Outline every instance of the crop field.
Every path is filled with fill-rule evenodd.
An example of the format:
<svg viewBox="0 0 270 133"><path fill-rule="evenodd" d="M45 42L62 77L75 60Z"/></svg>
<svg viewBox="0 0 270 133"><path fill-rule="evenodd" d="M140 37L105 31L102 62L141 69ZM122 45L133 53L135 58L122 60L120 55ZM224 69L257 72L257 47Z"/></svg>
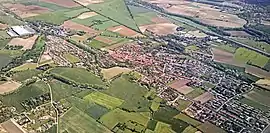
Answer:
<svg viewBox="0 0 270 133"><path fill-rule="evenodd" d="M246 73L249 73L256 76L260 78L269 78L270 76L270 72L267 71L260 68L248 65L246 65L245 70Z"/></svg>
<svg viewBox="0 0 270 133"><path fill-rule="evenodd" d="M215 62L228 64L241 67L245 67L246 62L239 62L236 60L235 60L234 56L236 56L232 53L226 51L228 50L221 50L224 48L212 48L212 51L214 56L214 60Z"/></svg>
<svg viewBox="0 0 270 133"><path fill-rule="evenodd" d="M239 101L245 104L249 105L255 108L259 109L263 111L268 111L269 110L269 106L264 105L253 100L251 100L247 98L243 98Z"/></svg>
<svg viewBox="0 0 270 133"><path fill-rule="evenodd" d="M76 63L80 62L80 59L77 57L69 53L67 53L63 55L65 59L66 59L71 63Z"/></svg>
<svg viewBox="0 0 270 133"><path fill-rule="evenodd" d="M162 102L162 99L158 97L155 97L152 103L150 108L154 111L157 111L158 110L160 106L160 102Z"/></svg>
<svg viewBox="0 0 270 133"><path fill-rule="evenodd" d="M119 67L115 67L107 69L102 69L101 73L103 74L104 78L108 80L120 74L125 73L123 74L130 72L131 70L131 69Z"/></svg>
<svg viewBox="0 0 270 133"><path fill-rule="evenodd" d="M96 48L98 49L103 48L107 46L108 46L110 45L103 42L93 39L94 40L90 40L92 41L87 44L87 45L91 47Z"/></svg>
<svg viewBox="0 0 270 133"><path fill-rule="evenodd" d="M202 94L195 98L193 99L196 101L198 101L202 103L202 104L212 99L213 98L215 97L211 94L212 93L206 92Z"/></svg>
<svg viewBox="0 0 270 133"><path fill-rule="evenodd" d="M269 104L270 96L269 98L270 94L270 91L265 90L263 89L259 89L255 88L254 90L249 92L250 93L245 94L244 97L248 99L261 104L266 106L270 107L270 102Z"/></svg>
<svg viewBox="0 0 270 133"><path fill-rule="evenodd" d="M23 22L13 17L9 16L5 14L1 11L0 12L0 21L2 24L6 24L10 26L20 25L24 23ZM1 37L1 33L0 35Z"/></svg>
<svg viewBox="0 0 270 133"><path fill-rule="evenodd" d="M259 49L268 53L270 53L270 45L268 43L260 41L254 41L256 40L246 38L242 38L238 37L239 38L232 38L235 40L250 46L255 48L258 49Z"/></svg>
<svg viewBox="0 0 270 133"><path fill-rule="evenodd" d="M83 98L83 99L87 101L91 101L95 103L103 106L109 109L113 109L120 106L122 103L123 105L124 100L122 100L118 98L113 97L103 93L99 92L94 92L92 93L91 93Z"/></svg>
<svg viewBox="0 0 270 133"><path fill-rule="evenodd" d="M4 54L0 54L0 69L1 69L7 65L8 65L8 62L9 64L12 60L12 57L9 56Z"/></svg>
<svg viewBox="0 0 270 133"><path fill-rule="evenodd" d="M192 118L191 118L188 116L182 113L179 114L174 117L174 118L182 120L195 127L197 127L201 125L202 123Z"/></svg>
<svg viewBox="0 0 270 133"><path fill-rule="evenodd" d="M139 33L129 28L122 25L119 26L111 27L106 30L108 30L112 32L114 32L118 33L123 36L133 37L140 36Z"/></svg>
<svg viewBox="0 0 270 133"><path fill-rule="evenodd" d="M157 124L154 132L159 133L174 133L176 132L172 130L170 125L165 123L159 122Z"/></svg>
<svg viewBox="0 0 270 133"><path fill-rule="evenodd" d="M225 131L218 127L208 122L206 122L201 125L202 126L197 127L197 128L206 133L227 133Z"/></svg>
<svg viewBox="0 0 270 133"><path fill-rule="evenodd" d="M51 3L48 3L40 1L21 1L20 3L27 6L33 5L49 9L51 11L61 10L68 9L68 8L61 6Z"/></svg>
<svg viewBox="0 0 270 133"><path fill-rule="evenodd" d="M11 38L7 33L6 31L1 31L0 29L0 39L2 40L3 39L7 39Z"/></svg>
<svg viewBox="0 0 270 133"><path fill-rule="evenodd" d="M78 132L80 133L85 132L102 133L110 133L110 130L109 130L105 127L97 122L96 121L96 120L92 118L83 112L78 109L74 107L71 108L65 115L60 118L60 125L59 123L60 131L61 133L66 132Z"/></svg>
<svg viewBox="0 0 270 133"><path fill-rule="evenodd" d="M1 125L7 132L20 133L24 133L24 131L22 131L17 125L19 124L15 124L13 120L9 120L3 123L1 123Z"/></svg>
<svg viewBox="0 0 270 133"><path fill-rule="evenodd" d="M238 48L235 53L234 55L234 59L239 62L245 63L249 63L262 68L268 63L269 59L269 58L254 51L249 50L244 48Z"/></svg>
<svg viewBox="0 0 270 133"><path fill-rule="evenodd" d="M114 80L111 84L109 88L110 89L105 90L104 93L120 99L125 100L125 101L121 106L121 107L129 110L138 111L149 111L149 106L150 108L151 104L144 96L147 92L147 89L135 83L130 82L125 75L122 76Z"/></svg>
<svg viewBox="0 0 270 133"><path fill-rule="evenodd" d="M139 113L129 112L131 113L122 110L118 108L117 108L102 116L100 120L104 125L110 129L112 129L119 123L127 123L129 121L133 121L146 127L148 122L150 118L144 116Z"/></svg>
<svg viewBox="0 0 270 133"><path fill-rule="evenodd" d="M64 13L64 17L65 16L69 18L72 18L76 16L79 16L86 12L89 12L89 9L85 8L80 8L76 10L71 10L67 12Z"/></svg>
<svg viewBox="0 0 270 133"><path fill-rule="evenodd" d="M199 88L193 88L194 90L187 94L186 93L186 97L190 98L191 99L195 98L199 96L205 92L203 89Z"/></svg>
<svg viewBox="0 0 270 133"><path fill-rule="evenodd" d="M61 25L62 27L68 29L76 31L83 31L89 34L94 34L99 33L97 31L89 27L79 24L76 23L70 20L66 21L65 21L63 25Z"/></svg>
<svg viewBox="0 0 270 133"><path fill-rule="evenodd" d="M4 49L10 40L11 39L2 39L4 40L0 39L0 49Z"/></svg>
<svg viewBox="0 0 270 133"><path fill-rule="evenodd" d="M82 17L83 14L80 15L76 18L72 19L73 22L87 26L91 26L97 23L99 24L107 21L111 21L109 19L101 15L97 14L90 17L89 14L87 17L85 16Z"/></svg>
<svg viewBox="0 0 270 133"><path fill-rule="evenodd" d="M14 92L10 94L3 96L3 99L1 99L6 105L15 106L18 111L22 111L24 109L20 103L23 101L28 99L32 97L36 97L38 96L49 92L48 86L42 81L41 81L34 83L27 86L24 86L18 89Z"/></svg>
<svg viewBox="0 0 270 133"><path fill-rule="evenodd" d="M9 27L7 26L9 25L0 23L0 30L5 30L5 29Z"/></svg>
<svg viewBox="0 0 270 133"><path fill-rule="evenodd" d="M52 89L52 93L53 99L54 101L58 101L64 98L66 98L70 96L78 93L82 91L80 88L74 87L70 85L68 85L57 80L54 80L49 83Z"/></svg>
<svg viewBox="0 0 270 133"><path fill-rule="evenodd" d="M30 78L34 76L36 76L42 73L43 72L35 69L31 69L29 70L22 71L18 72L14 72L16 73L12 75L12 79L13 79L17 81L21 81L19 82L25 81L25 80Z"/></svg>
<svg viewBox="0 0 270 133"><path fill-rule="evenodd" d="M192 102L190 101L180 99L176 102L180 105L176 108L181 111L186 109L188 106L192 104Z"/></svg>
<svg viewBox="0 0 270 133"><path fill-rule="evenodd" d="M42 7L34 5L30 5L16 4L12 4L6 3L8 4L4 4L5 7L9 9L13 9L11 11L15 14L21 18L24 18L36 16L44 13L49 13L50 11L49 9Z"/></svg>
<svg viewBox="0 0 270 133"><path fill-rule="evenodd" d="M250 37L253 36L244 31L233 31L229 30L231 31L225 31L228 33L233 37Z"/></svg>
<svg viewBox="0 0 270 133"><path fill-rule="evenodd" d="M160 24L156 24L144 25L139 27L142 33L143 31L143 33L147 30L153 32L155 34L159 35L163 35L172 34L176 32L176 29L178 26L172 23L158 23Z"/></svg>
<svg viewBox="0 0 270 133"><path fill-rule="evenodd" d="M197 129L192 126L188 126L182 133L196 133Z"/></svg>
<svg viewBox="0 0 270 133"><path fill-rule="evenodd" d="M138 32L139 32L139 30L131 16L124 1L120 0L106 0L105 2L96 4L91 4L86 7L88 7L96 12L97 12L121 24ZM115 10L116 9L118 10Z"/></svg>
<svg viewBox="0 0 270 133"><path fill-rule="evenodd" d="M228 44L216 42L213 42L212 44L214 48L215 48L226 51L226 52L235 53L236 49L236 48L231 46Z"/></svg>
<svg viewBox="0 0 270 133"><path fill-rule="evenodd" d="M14 38L7 44L10 46L23 46L22 50L25 50L32 49L33 45L34 47L35 42L38 37L39 36L35 35L33 36L25 39L23 38Z"/></svg>
<svg viewBox="0 0 270 133"><path fill-rule="evenodd" d="M68 7L66 8L71 8L79 6L81 5L79 5L72 0L40 0L43 2L54 4L58 5L59 6Z"/></svg>
<svg viewBox="0 0 270 133"><path fill-rule="evenodd" d="M80 68L73 68L57 67L59 68L55 68L51 70L51 73L59 75L67 79L80 83L85 84L89 84L104 85L104 82L97 76L92 73L87 71L87 70Z"/></svg>
<svg viewBox="0 0 270 133"><path fill-rule="evenodd" d="M158 18L158 17L157 13L153 12L146 12L142 13L136 14L133 16L135 21L137 25L141 26L143 25L147 25L157 23L157 21L154 21L154 18Z"/></svg>
<svg viewBox="0 0 270 133"><path fill-rule="evenodd" d="M99 30L105 30L112 27L119 26L120 24L115 22L111 20L107 21L99 23L93 25L92 27Z"/></svg>
<svg viewBox="0 0 270 133"><path fill-rule="evenodd" d="M102 0L74 0L84 6L86 6L90 4L95 4L105 2Z"/></svg>

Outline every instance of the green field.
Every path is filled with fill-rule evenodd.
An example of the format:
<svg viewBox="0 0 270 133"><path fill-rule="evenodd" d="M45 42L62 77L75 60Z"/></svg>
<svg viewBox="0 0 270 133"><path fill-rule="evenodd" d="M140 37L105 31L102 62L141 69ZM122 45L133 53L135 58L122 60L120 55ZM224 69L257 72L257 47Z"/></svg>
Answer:
<svg viewBox="0 0 270 133"><path fill-rule="evenodd" d="M231 46L228 44L216 42L214 42L210 43L214 46L213 47L218 49L226 51L231 53L235 53L236 49L236 48Z"/></svg>
<svg viewBox="0 0 270 133"><path fill-rule="evenodd" d="M38 96L49 92L48 86L42 81L40 81L35 83L34 83L27 86L24 86L20 88L16 91L10 94L3 96L1 100L4 104L8 105L13 106L19 111L20 111L24 110L23 106L20 103L23 101L28 99L32 97L36 97Z"/></svg>
<svg viewBox="0 0 270 133"><path fill-rule="evenodd" d="M122 100L118 98L113 97L103 93L99 92L95 92L91 93L83 98L85 99L83 100L90 101L91 101L95 103L103 106L109 109L113 109L120 106L122 103L123 105L124 100Z"/></svg>
<svg viewBox="0 0 270 133"><path fill-rule="evenodd" d="M72 21L77 23L80 24L87 26L91 26L95 24L104 23L102 22L110 21L109 19L101 15L96 15L91 17L83 19L76 18L72 19Z"/></svg>
<svg viewBox="0 0 270 133"><path fill-rule="evenodd" d="M36 63L27 63L22 65L11 69L11 71L23 71L27 70L34 69L38 66L37 65Z"/></svg>
<svg viewBox="0 0 270 133"><path fill-rule="evenodd" d="M127 123L128 121L132 121L142 125L146 127L149 120L149 117L146 117L142 115L139 113L129 112L131 113L122 110L118 108L117 108L102 116L100 120L102 124L103 124L110 129L112 129L119 123Z"/></svg>
<svg viewBox="0 0 270 133"><path fill-rule="evenodd" d="M193 99L197 97L205 92L203 89L199 88L194 88L194 90L186 95L186 97L191 98L189 99Z"/></svg>
<svg viewBox="0 0 270 133"><path fill-rule="evenodd" d="M23 24L23 22L9 15L7 15L4 13L2 12L4 11L0 11L0 21L1 23L6 24L10 26L21 25Z"/></svg>
<svg viewBox="0 0 270 133"><path fill-rule="evenodd" d="M134 111L149 111L149 106L150 108L151 104L144 96L147 92L147 89L135 83L133 83L128 80L126 75L123 75L123 76L114 80L109 88L110 89L108 89L104 91L105 93L114 97L116 97L126 101L120 106L123 108Z"/></svg>
<svg viewBox="0 0 270 133"><path fill-rule="evenodd" d="M177 101L179 105L177 108L177 109L181 111L187 108L192 102L190 101L180 99Z"/></svg>
<svg viewBox="0 0 270 133"><path fill-rule="evenodd" d="M208 122L206 122L201 125L202 126L196 127L199 129L203 132L208 133L226 133L224 130Z"/></svg>
<svg viewBox="0 0 270 133"><path fill-rule="evenodd" d="M195 127L200 126L202 123L192 118L191 118L188 116L182 113L181 113L177 115L173 118L179 119Z"/></svg>
<svg viewBox="0 0 270 133"><path fill-rule="evenodd" d="M65 115L60 118L60 125L59 123L60 132L62 133L66 132L71 133L87 133L85 132L94 133L110 133L110 130L109 130L105 127L99 123L94 119L87 115L85 113L74 107L71 108Z"/></svg>
<svg viewBox="0 0 270 133"><path fill-rule="evenodd" d="M134 30L139 32L140 31L136 25L136 24L132 18L130 14L124 1L120 0L105 0L105 2L103 3L95 4L91 4L86 7L88 7L96 12L105 16L121 24Z"/></svg>
<svg viewBox="0 0 270 133"><path fill-rule="evenodd" d="M4 40L0 39L0 49L6 48L4 47L9 43L11 39L2 39Z"/></svg>
<svg viewBox="0 0 270 133"><path fill-rule="evenodd" d="M157 13L153 12L144 12L146 13L142 13L133 15L134 17L135 22L136 20L137 25L141 26L142 25L154 24L155 22L152 21L152 18L158 17Z"/></svg>
<svg viewBox="0 0 270 133"><path fill-rule="evenodd" d="M28 70L17 72L16 73L12 75L12 79L16 80L17 81L21 81L19 82L24 81L26 81L24 80L29 79L33 77L33 76L37 76L43 72L35 69L30 69L32 70Z"/></svg>
<svg viewBox="0 0 270 133"><path fill-rule="evenodd" d="M254 90L249 92L250 93L245 94L244 97L248 99L258 103L262 105L270 107L270 102L269 104L270 98L270 91L265 90L263 89L259 89L255 88Z"/></svg>
<svg viewBox="0 0 270 133"><path fill-rule="evenodd" d="M190 52L199 50L199 47L195 46L196 45L193 45L185 47L185 52Z"/></svg>
<svg viewBox="0 0 270 133"><path fill-rule="evenodd" d="M80 88L74 87L61 82L57 80L54 80L49 83L52 89L52 93L53 99L54 101L58 101L62 99L70 96L80 92L83 91Z"/></svg>
<svg viewBox="0 0 270 133"><path fill-rule="evenodd" d="M255 48L265 51L265 52L270 53L270 44L269 44L265 42L260 41L256 41L252 39L244 38L234 38L234 40L236 40L240 42Z"/></svg>
<svg viewBox="0 0 270 133"><path fill-rule="evenodd" d="M96 24L95 23L92 27L99 30L105 30L111 27L119 26L120 24L111 20L103 22Z"/></svg>
<svg viewBox="0 0 270 133"><path fill-rule="evenodd" d="M94 39L92 40L91 41L91 42L87 44L89 46L94 48L98 48L99 49L110 45L105 43L104 43Z"/></svg>
<svg viewBox="0 0 270 133"><path fill-rule="evenodd" d="M261 110L264 111L268 111L269 109L269 107L260 103L257 102L253 100L251 100L247 98L243 98L239 101L241 102L248 105Z"/></svg>
<svg viewBox="0 0 270 133"><path fill-rule="evenodd" d="M90 10L86 8L79 8L81 9L73 10L63 13L65 14L63 15L69 18L72 18L81 14L85 12L89 12Z"/></svg>
<svg viewBox="0 0 270 133"><path fill-rule="evenodd" d="M157 111L159 109L160 105L160 103L161 103L163 99L159 98L160 97L155 97L152 103L150 108L154 111Z"/></svg>
<svg viewBox="0 0 270 133"><path fill-rule="evenodd" d="M249 50L245 48L238 48L235 53L234 55L234 59L239 62L251 64L262 68L268 63L269 58L254 51Z"/></svg>
<svg viewBox="0 0 270 133"><path fill-rule="evenodd" d="M76 63L80 62L80 59L77 57L69 53L67 53L63 55L65 59L66 59L71 63Z"/></svg>
<svg viewBox="0 0 270 133"><path fill-rule="evenodd" d="M155 131L157 133L174 133L176 132L172 130L170 125L165 123L159 122L158 122L156 126Z"/></svg>
<svg viewBox="0 0 270 133"><path fill-rule="evenodd" d="M182 133L194 133L198 130L192 126L188 126Z"/></svg>
<svg viewBox="0 0 270 133"><path fill-rule="evenodd" d="M0 40L4 39L8 39L11 38L7 33L6 31L1 31L0 29Z"/></svg>
<svg viewBox="0 0 270 133"><path fill-rule="evenodd" d="M0 54L0 69L1 69L7 65L12 61L12 57L8 56L9 55Z"/></svg>
<svg viewBox="0 0 270 133"><path fill-rule="evenodd" d="M144 13L150 12L152 11L145 8L131 5L128 5L128 7L132 14L134 17L134 15Z"/></svg>
<svg viewBox="0 0 270 133"><path fill-rule="evenodd" d="M22 4L27 5L36 5L42 7L47 8L53 11L61 10L68 9L68 8L54 4L44 2L40 1L21 1Z"/></svg>
<svg viewBox="0 0 270 133"><path fill-rule="evenodd" d="M104 85L105 83L97 76L90 72L85 69L81 68L68 68L62 67L53 68L53 69L49 71L54 74L59 75L65 78L66 79L76 82L80 83L81 84L87 84L100 85Z"/></svg>
<svg viewBox="0 0 270 133"><path fill-rule="evenodd" d="M85 100L77 97L72 96L66 99L72 106L77 108L81 111L93 118L97 120L102 116L110 111L108 110L110 109L108 109L104 107L94 103L95 102Z"/></svg>

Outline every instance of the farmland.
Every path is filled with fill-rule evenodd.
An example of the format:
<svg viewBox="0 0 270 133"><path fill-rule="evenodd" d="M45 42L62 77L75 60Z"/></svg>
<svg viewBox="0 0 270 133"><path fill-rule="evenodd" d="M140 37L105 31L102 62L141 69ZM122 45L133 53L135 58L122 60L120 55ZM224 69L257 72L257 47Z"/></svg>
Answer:
<svg viewBox="0 0 270 133"><path fill-rule="evenodd" d="M104 69L100 72L103 74L103 75L105 79L110 79L118 75L123 73L127 73L131 71L130 69L126 68L116 67L112 67L114 68Z"/></svg>
<svg viewBox="0 0 270 133"><path fill-rule="evenodd" d="M64 55L64 56L68 61L72 63L76 63L80 61L81 60L77 57L71 54L67 53L65 54Z"/></svg>
<svg viewBox="0 0 270 133"><path fill-rule="evenodd" d="M10 105L16 107L16 110L17 108L19 112L20 111L24 110L23 106L20 103L25 100L30 99L32 97L36 97L38 96L49 92L48 86L42 81L41 81L25 86L23 86L16 91L10 94L3 96L1 100L7 105Z"/></svg>
<svg viewBox="0 0 270 133"><path fill-rule="evenodd" d="M104 133L110 133L110 132L107 128L100 124L95 121L96 120L92 118L84 113L78 109L74 107L72 109L68 111L65 115L60 118L60 132L87 132Z"/></svg>
<svg viewBox="0 0 270 133"><path fill-rule="evenodd" d="M268 101L270 100L269 96L270 94L270 92L266 90L257 88L245 95L243 96L246 98L253 101L261 104L265 106L268 106L269 108L270 105Z"/></svg>
<svg viewBox="0 0 270 133"><path fill-rule="evenodd" d="M51 73L59 75L67 79L83 84L89 84L104 85L103 81L98 77L92 73L87 71L87 70L80 68L71 68L57 67L59 68L55 68L50 71Z"/></svg>
<svg viewBox="0 0 270 133"><path fill-rule="evenodd" d="M26 80L34 76L37 76L43 72L35 69L30 69L28 70L27 70L16 72L12 75L12 78L17 81L20 81L21 82Z"/></svg>
<svg viewBox="0 0 270 133"><path fill-rule="evenodd" d="M245 44L255 48L259 49L268 53L270 53L270 47L268 43L260 41L252 40L254 39L242 38L232 38L234 39Z"/></svg>

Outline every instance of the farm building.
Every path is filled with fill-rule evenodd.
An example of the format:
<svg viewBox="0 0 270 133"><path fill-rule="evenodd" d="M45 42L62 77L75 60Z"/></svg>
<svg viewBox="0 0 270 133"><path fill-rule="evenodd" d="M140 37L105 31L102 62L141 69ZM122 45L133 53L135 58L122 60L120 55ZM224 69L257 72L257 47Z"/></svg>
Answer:
<svg viewBox="0 0 270 133"><path fill-rule="evenodd" d="M35 30L26 25L24 26L12 26L7 33L12 37L22 36L35 34Z"/></svg>

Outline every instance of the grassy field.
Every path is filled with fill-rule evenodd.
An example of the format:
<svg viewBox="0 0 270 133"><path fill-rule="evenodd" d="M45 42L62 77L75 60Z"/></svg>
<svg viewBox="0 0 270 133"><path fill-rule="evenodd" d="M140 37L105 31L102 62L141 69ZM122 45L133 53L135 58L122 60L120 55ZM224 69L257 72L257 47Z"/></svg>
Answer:
<svg viewBox="0 0 270 133"><path fill-rule="evenodd" d="M99 49L110 45L105 43L104 43L100 41L94 39L92 40L91 41L91 42L87 44L89 46L94 48L98 48Z"/></svg>
<svg viewBox="0 0 270 133"><path fill-rule="evenodd" d="M243 98L239 101L241 102L248 105L261 110L264 111L268 111L269 109L269 107L255 101L251 100L247 98Z"/></svg>
<svg viewBox="0 0 270 133"><path fill-rule="evenodd" d="M162 102L162 99L158 97L155 97L151 105L151 109L154 111L157 111L158 110L160 106L160 102Z"/></svg>
<svg viewBox="0 0 270 133"><path fill-rule="evenodd" d="M104 82L97 76L92 73L87 71L86 69L80 68L73 68L57 67L59 68L55 68L49 71L51 72L51 73L59 75L67 79L83 84L89 84L104 85Z"/></svg>
<svg viewBox="0 0 270 133"><path fill-rule="evenodd" d="M151 104L144 96L147 92L147 89L135 83L133 83L128 80L126 75L123 75L123 76L114 80L109 88L110 89L108 89L104 91L105 93L114 97L120 98L121 99L126 101L120 106L123 108L134 111L149 111L149 106L150 108Z"/></svg>
<svg viewBox="0 0 270 133"><path fill-rule="evenodd" d="M165 123L159 122L158 122L156 126L155 131L157 133L174 133L176 132L172 130L170 125Z"/></svg>
<svg viewBox="0 0 270 133"><path fill-rule="evenodd" d="M191 99L195 98L204 93L205 91L203 89L199 88L194 88L194 90L186 95L186 97L190 98Z"/></svg>
<svg viewBox="0 0 270 133"><path fill-rule="evenodd" d="M0 69L1 69L7 65L12 61L12 57L8 56L9 55L0 54Z"/></svg>
<svg viewBox="0 0 270 133"><path fill-rule="evenodd" d="M37 76L43 72L35 69L30 69L32 70L28 70L17 72L16 73L12 75L12 79L17 80L15 81L20 81L20 82L33 77L33 76Z"/></svg>
<svg viewBox="0 0 270 133"><path fill-rule="evenodd" d="M71 63L76 63L80 62L80 59L77 57L69 53L67 53L63 55L65 59L66 59Z"/></svg>
<svg viewBox="0 0 270 133"><path fill-rule="evenodd" d="M196 128L200 129L202 132L209 133L227 133L225 131L218 127L208 122L206 122L202 124L202 125Z"/></svg>
<svg viewBox="0 0 270 133"><path fill-rule="evenodd" d="M192 126L188 126L182 133L194 133L198 130Z"/></svg>
<svg viewBox="0 0 270 133"><path fill-rule="evenodd" d="M77 108L81 111L93 118L97 120L102 116L110 111L110 110L104 107L94 103L94 102L88 100L88 101L77 97L71 96L72 97L68 97L67 100L72 106Z"/></svg>
<svg viewBox="0 0 270 133"><path fill-rule="evenodd" d="M263 68L267 63L269 59L269 58L254 51L249 50L244 48L238 48L235 53L234 55L234 59L239 62L247 63L252 64L259 67Z"/></svg>
<svg viewBox="0 0 270 133"><path fill-rule="evenodd" d="M102 69L101 73L103 74L104 78L108 80L122 73L127 73L131 71L131 69L119 67L115 67L107 69Z"/></svg>
<svg viewBox="0 0 270 133"><path fill-rule="evenodd" d="M27 5L37 5L38 6L47 8L53 11L61 10L68 9L68 8L54 4L44 2L40 1L21 1L22 4Z"/></svg>
<svg viewBox="0 0 270 133"><path fill-rule="evenodd" d="M56 101L58 101L62 99L70 96L80 92L83 91L80 88L74 87L61 82L57 80L54 80L49 83L52 89L53 100Z"/></svg>
<svg viewBox="0 0 270 133"><path fill-rule="evenodd" d="M270 44L269 44L265 42L260 41L256 41L252 39L244 38L233 38L233 39L243 43L250 46L264 51L270 53Z"/></svg>
<svg viewBox="0 0 270 133"><path fill-rule="evenodd" d="M214 45L212 46L215 48L226 51L231 53L235 53L236 49L236 48L224 43L214 42L210 44Z"/></svg>
<svg viewBox="0 0 270 133"><path fill-rule="evenodd" d="M81 9L73 10L63 13L65 14L63 15L69 18L72 18L81 14L85 12L91 11L89 9L85 8L79 8Z"/></svg>
<svg viewBox="0 0 270 133"><path fill-rule="evenodd" d="M270 107L270 102L269 104L270 98L270 91L265 90L263 89L259 89L255 88L255 89L247 94L246 93L244 97L248 99L261 104L266 106Z"/></svg>
<svg viewBox="0 0 270 133"><path fill-rule="evenodd" d="M36 63L28 63L24 64L20 66L16 67L10 70L13 71L22 71L34 69L38 66L37 65Z"/></svg>
<svg viewBox="0 0 270 133"><path fill-rule="evenodd" d="M177 101L179 105L177 108L177 109L181 111L187 108L192 102L185 100L178 99L180 100Z"/></svg>
<svg viewBox="0 0 270 133"><path fill-rule="evenodd" d="M137 25L146 25L155 23L150 19L157 17L158 17L157 13L153 12L143 12L145 13L141 13L133 15L134 17L135 22L136 20Z"/></svg>
<svg viewBox="0 0 270 133"><path fill-rule="evenodd" d="M90 117L83 112L78 109L74 107L72 107L72 109L68 111L65 115L60 118L60 123L59 128L60 126L60 132L74 132L81 133L85 132L100 133L110 133L110 131L105 127L97 122L96 121L96 120Z"/></svg>
<svg viewBox="0 0 270 133"><path fill-rule="evenodd" d="M85 99L83 100L90 101L91 101L95 103L103 106L109 109L113 109L120 106L122 103L123 105L124 100L122 100L118 98L113 97L103 93L99 92L95 92L91 93L83 98Z"/></svg>
<svg viewBox="0 0 270 133"><path fill-rule="evenodd" d="M76 18L72 19L72 21L77 23L80 24L87 26L91 26L97 23L102 23L107 21L111 21L109 19L101 15L97 15L99 14L96 15L88 18L82 19Z"/></svg>
<svg viewBox="0 0 270 133"><path fill-rule="evenodd" d="M0 11L0 22L6 24L10 26L21 25L23 24L23 22L11 16L7 15L4 13L2 12L4 11Z"/></svg>
<svg viewBox="0 0 270 133"><path fill-rule="evenodd" d="M1 41L3 38L4 40L7 39L11 38L7 33L6 31L0 31L0 37Z"/></svg>
<svg viewBox="0 0 270 133"><path fill-rule="evenodd" d="M136 25L136 24L132 18L130 14L124 1L120 0L105 0L105 2L103 3L96 4L92 4L88 5L88 7L96 12L97 12L109 18L134 30L139 32L140 31Z"/></svg>
<svg viewBox="0 0 270 133"><path fill-rule="evenodd" d="M185 52L190 52L199 50L199 48L197 47L198 46L193 45L185 47Z"/></svg>
<svg viewBox="0 0 270 133"><path fill-rule="evenodd" d="M48 86L42 81L41 81L34 83L27 86L24 86L20 88L16 91L10 94L3 96L2 102L3 101L6 105L15 106L18 111L22 111L24 109L20 103L23 101L28 99L32 97L36 97L38 96L49 92Z"/></svg>
<svg viewBox="0 0 270 133"><path fill-rule="evenodd" d="M0 49L6 48L4 47L9 43L11 39L2 39L4 40L0 39Z"/></svg>
<svg viewBox="0 0 270 133"><path fill-rule="evenodd" d="M103 124L110 129L112 129L119 123L127 123L129 121L133 121L146 127L149 120L149 118L144 116L139 113L129 112L131 113L122 110L118 108L117 108L102 116L100 120L102 124Z"/></svg>
<svg viewBox="0 0 270 133"><path fill-rule="evenodd" d="M188 116L182 113L181 113L177 115L173 118L179 119L195 127L200 126L202 123L192 118L191 118Z"/></svg>
<svg viewBox="0 0 270 133"><path fill-rule="evenodd" d="M96 29L103 30L105 30L111 27L119 26L120 24L111 20L107 20L109 21L105 21L98 24L94 24L92 27Z"/></svg>

